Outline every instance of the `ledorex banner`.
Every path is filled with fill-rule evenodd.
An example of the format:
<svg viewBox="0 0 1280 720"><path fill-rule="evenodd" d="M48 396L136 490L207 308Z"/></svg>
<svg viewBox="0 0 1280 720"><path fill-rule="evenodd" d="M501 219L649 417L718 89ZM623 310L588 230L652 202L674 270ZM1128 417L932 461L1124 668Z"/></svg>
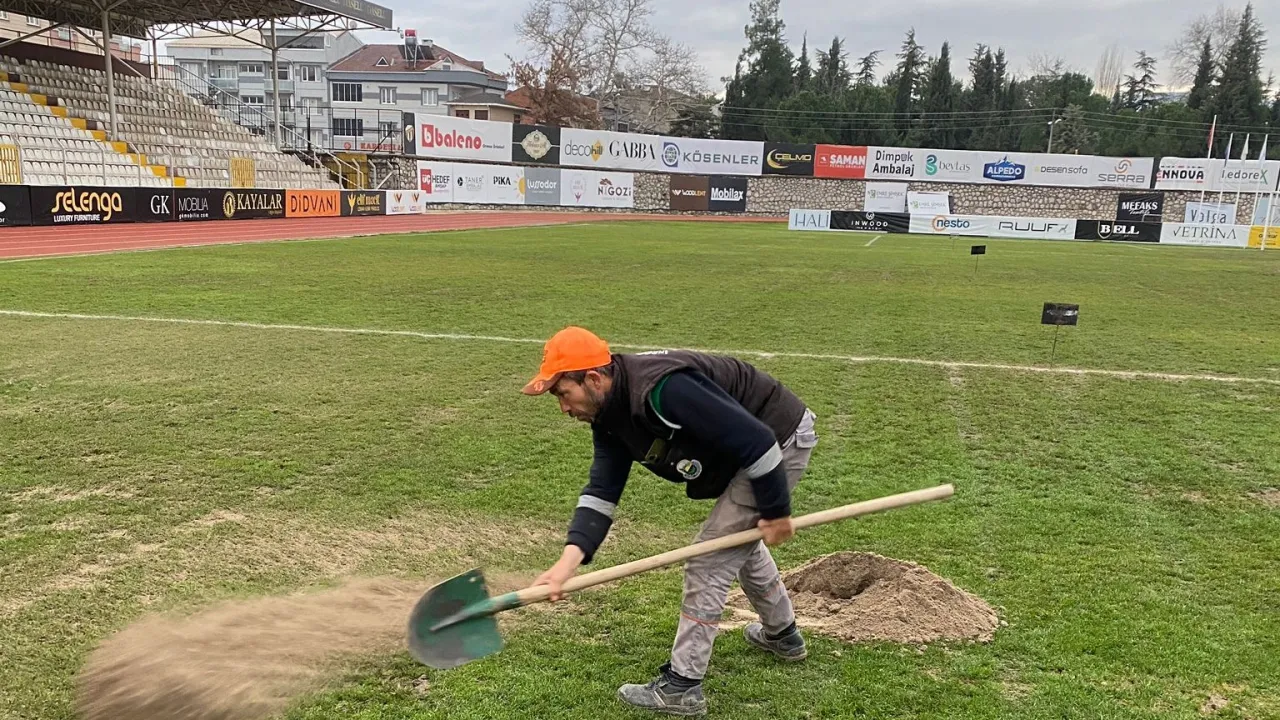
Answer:
<svg viewBox="0 0 1280 720"><path fill-rule="evenodd" d="M1216 191L1252 193L1269 192L1276 188L1280 171L1280 161L1266 161L1260 165L1256 160L1249 161L1197 158L1163 157L1160 161L1155 187L1159 189L1201 191L1212 192Z"/></svg>

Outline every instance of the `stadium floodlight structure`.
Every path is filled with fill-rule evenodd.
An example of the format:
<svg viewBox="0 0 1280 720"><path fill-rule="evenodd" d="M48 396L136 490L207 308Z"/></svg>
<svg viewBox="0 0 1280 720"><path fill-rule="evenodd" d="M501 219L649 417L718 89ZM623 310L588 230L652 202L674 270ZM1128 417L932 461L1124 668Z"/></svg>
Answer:
<svg viewBox="0 0 1280 720"><path fill-rule="evenodd" d="M363 0L0 0L0 10L45 20L53 24L1 42L0 49L66 25L73 28L103 51L112 139L117 137L117 113L110 39L114 35L151 40L152 47L153 78L159 79L156 69L156 41L186 36L201 31L238 38L271 50L276 144L280 145L281 130L278 79L276 28L281 27L304 31L290 39L290 43L310 34L332 30L393 29L391 9ZM245 37L248 30L256 30L260 38L270 38L270 46ZM80 29L89 27L102 29L102 42ZM138 72L126 62L125 67Z"/></svg>

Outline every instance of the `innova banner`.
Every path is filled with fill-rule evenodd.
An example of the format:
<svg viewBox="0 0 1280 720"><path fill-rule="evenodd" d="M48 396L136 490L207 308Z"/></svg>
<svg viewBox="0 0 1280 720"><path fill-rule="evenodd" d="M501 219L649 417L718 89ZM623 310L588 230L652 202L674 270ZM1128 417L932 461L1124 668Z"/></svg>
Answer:
<svg viewBox="0 0 1280 720"><path fill-rule="evenodd" d="M417 165L418 177L418 189L424 194L423 201L433 203L446 203L453 202L454 184L454 167L452 163L418 161Z"/></svg>
<svg viewBox="0 0 1280 720"><path fill-rule="evenodd" d="M1161 230L1160 243L1165 244L1225 247L1247 247L1252 228L1247 225L1212 225L1177 223L1164 223Z"/></svg>
<svg viewBox="0 0 1280 720"><path fill-rule="evenodd" d="M814 176L816 146L809 144L765 143L764 150L764 164L762 168L763 175Z"/></svg>
<svg viewBox="0 0 1280 720"><path fill-rule="evenodd" d="M917 234L933 234L1004 238L1075 240L1077 220L1073 219L956 215L911 215L910 232Z"/></svg>
<svg viewBox="0 0 1280 720"><path fill-rule="evenodd" d="M474 120L424 113L407 114L414 116L414 122L405 124L405 143L406 153L423 157L485 161L512 162L512 124L506 123Z"/></svg>
<svg viewBox="0 0 1280 720"><path fill-rule="evenodd" d="M31 186L30 190L32 223L36 225L98 224L133 222L138 189L134 187L60 186Z"/></svg>
<svg viewBox="0 0 1280 720"><path fill-rule="evenodd" d="M1260 165L1256 160L1229 160L1219 159L1163 157L1159 163L1155 187L1162 190L1217 191L1255 193L1269 192L1275 189L1280 178L1280 161L1266 161Z"/></svg>

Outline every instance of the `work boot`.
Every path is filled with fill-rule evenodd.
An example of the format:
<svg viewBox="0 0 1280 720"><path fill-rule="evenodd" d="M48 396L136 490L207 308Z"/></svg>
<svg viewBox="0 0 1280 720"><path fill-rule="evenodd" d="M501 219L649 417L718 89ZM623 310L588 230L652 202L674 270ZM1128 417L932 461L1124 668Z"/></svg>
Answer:
<svg viewBox="0 0 1280 720"><path fill-rule="evenodd" d="M751 623L744 628L744 637L749 644L772 653L783 660L795 662L804 660L807 656L807 648L804 640L794 623L779 636L772 636L764 631L762 624L758 623Z"/></svg>
<svg viewBox="0 0 1280 720"><path fill-rule="evenodd" d="M672 672L669 663L663 665L659 674L655 679L644 685L628 684L621 686L618 691L618 696L621 701L635 708L652 710L660 713L684 716L698 716L705 715L707 711L707 702L703 694L701 682L680 677Z"/></svg>

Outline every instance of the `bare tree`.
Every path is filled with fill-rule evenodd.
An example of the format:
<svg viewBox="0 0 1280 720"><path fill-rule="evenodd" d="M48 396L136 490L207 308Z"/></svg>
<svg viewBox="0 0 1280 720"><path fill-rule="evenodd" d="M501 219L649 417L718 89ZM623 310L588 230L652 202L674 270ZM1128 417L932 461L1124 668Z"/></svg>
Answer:
<svg viewBox="0 0 1280 720"><path fill-rule="evenodd" d="M1216 67L1220 66L1238 30L1242 12L1220 3L1214 11L1203 14L1187 23L1181 34L1166 50L1166 63L1168 67L1169 84L1173 86L1184 86L1190 83L1195 74L1202 49L1206 39L1210 40L1212 56Z"/></svg>
<svg viewBox="0 0 1280 720"><path fill-rule="evenodd" d="M1113 97L1119 88L1124 74L1124 55L1123 51L1118 43L1113 43L1103 51L1099 59L1094 76L1094 92L1109 99Z"/></svg>
<svg viewBox="0 0 1280 720"><path fill-rule="evenodd" d="M1028 59L1028 65L1033 76L1055 78L1060 76L1068 69L1065 60L1060 56L1051 56L1046 53L1038 52L1031 55Z"/></svg>

